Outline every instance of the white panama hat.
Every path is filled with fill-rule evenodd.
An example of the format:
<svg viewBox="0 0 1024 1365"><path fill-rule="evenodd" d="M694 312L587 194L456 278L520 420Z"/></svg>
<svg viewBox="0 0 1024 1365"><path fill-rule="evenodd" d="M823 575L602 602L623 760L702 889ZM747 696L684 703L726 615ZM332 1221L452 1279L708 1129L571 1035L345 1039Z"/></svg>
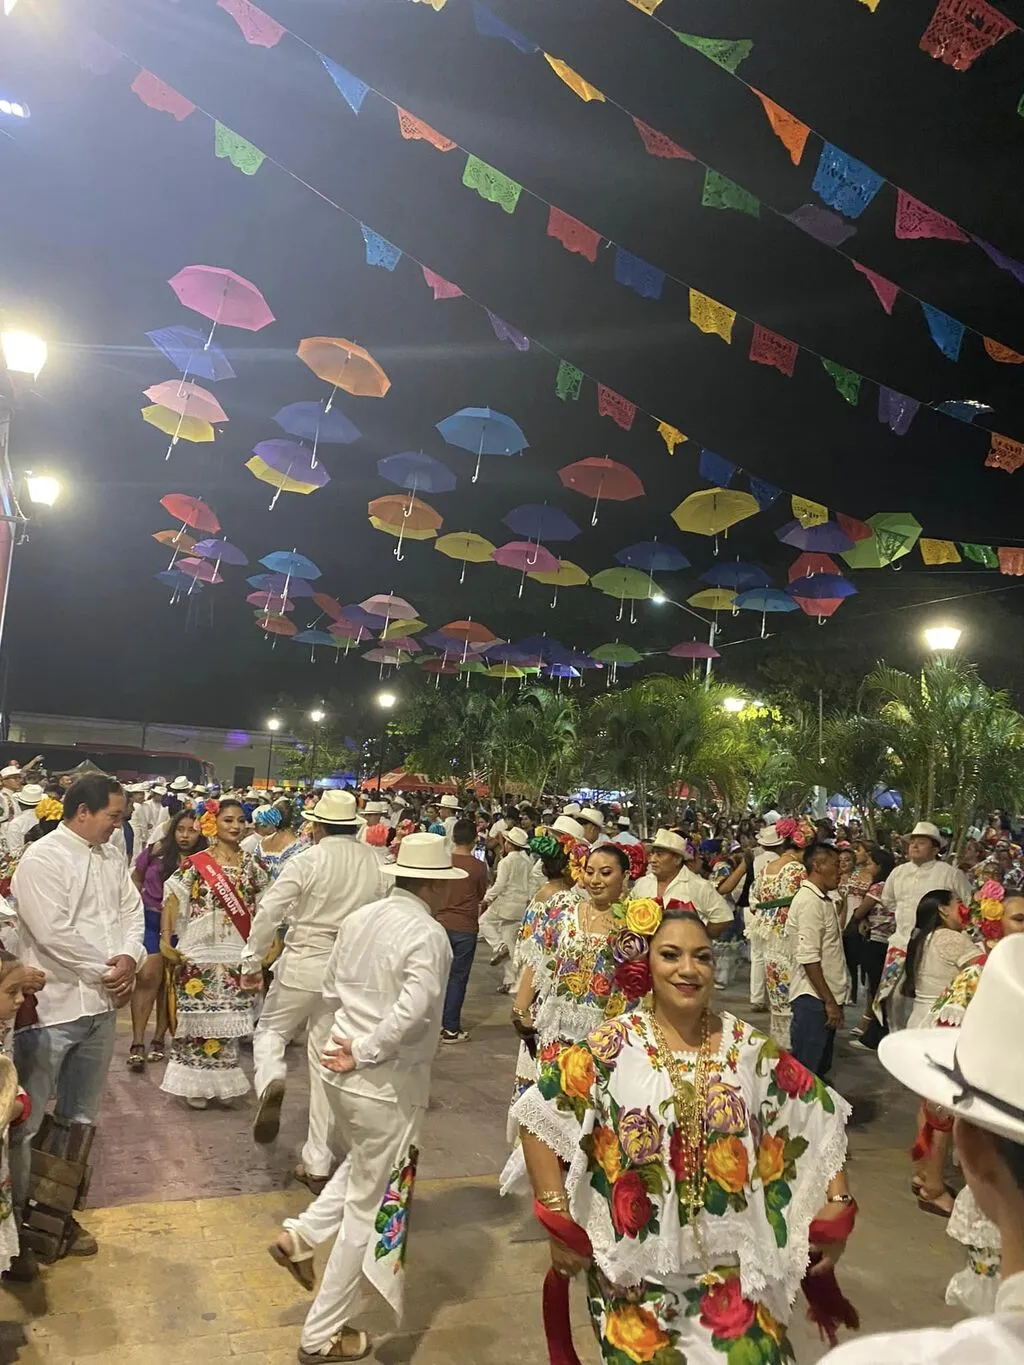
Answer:
<svg viewBox="0 0 1024 1365"><path fill-rule="evenodd" d="M170 784L169 789L173 792L186 791L191 789L191 781L184 775L179 775L174 778Z"/></svg>
<svg viewBox="0 0 1024 1365"><path fill-rule="evenodd" d="M369 815L387 815L391 812L388 803L383 801L369 801L364 808L364 814Z"/></svg>
<svg viewBox="0 0 1024 1365"><path fill-rule="evenodd" d="M5 766L0 772L0 779L5 779L17 776L23 776L22 770L17 764Z"/></svg>
<svg viewBox="0 0 1024 1365"><path fill-rule="evenodd" d="M1024 1051L1011 1045L1024 1017L1024 935L1014 935L996 944L986 963L975 994L960 1028L905 1029L884 1038L878 1046L878 1058L893 1076L914 1093L964 1119L1019 1144L1024 1144Z"/></svg>
<svg viewBox="0 0 1024 1365"><path fill-rule="evenodd" d="M582 825L575 819L564 814L558 816L551 824L543 827L555 833L561 833L569 835L577 842L583 842L585 838L585 833Z"/></svg>
<svg viewBox="0 0 1024 1365"><path fill-rule="evenodd" d="M525 849L529 841L529 836L526 831L519 827L514 826L504 831L503 830L501 837L518 849Z"/></svg>
<svg viewBox="0 0 1024 1365"><path fill-rule="evenodd" d="M366 823L358 814L356 799L352 793L336 789L327 789L322 794L316 805L303 811L302 816L304 820L327 825L349 825L354 827Z"/></svg>
<svg viewBox="0 0 1024 1365"><path fill-rule="evenodd" d="M785 840L778 832L777 825L773 823L764 826L756 835L756 840L759 845L764 848L771 848L780 847L784 844Z"/></svg>
<svg viewBox="0 0 1024 1365"><path fill-rule="evenodd" d="M600 811L592 807L583 807L576 818L582 823L590 823L603 830L605 822L605 817Z"/></svg>
<svg viewBox="0 0 1024 1365"><path fill-rule="evenodd" d="M681 836L665 828L659 828L651 845L652 849L659 849L672 852L684 859L690 855L686 840Z"/></svg>
<svg viewBox="0 0 1024 1365"><path fill-rule="evenodd" d="M20 791L15 794L15 800L20 804L26 807L32 808L45 798L46 792L41 784L30 783L24 786Z"/></svg>
<svg viewBox="0 0 1024 1365"><path fill-rule="evenodd" d="M469 876L465 870L452 866L446 840L442 835L423 833L409 834L401 840L396 862L381 866L380 871L383 875L398 878L441 880L461 880Z"/></svg>
<svg viewBox="0 0 1024 1365"><path fill-rule="evenodd" d="M581 807L579 803L575 802L570 802L562 808L561 815L573 818L577 817L581 812Z"/></svg>
<svg viewBox="0 0 1024 1365"><path fill-rule="evenodd" d="M942 844L942 836L939 829L934 823L926 821L919 821L912 830L909 837L921 836L929 838L938 845Z"/></svg>
<svg viewBox="0 0 1024 1365"><path fill-rule="evenodd" d="M462 809L456 796L449 794L444 794L440 800L440 807L449 810L454 810L456 811Z"/></svg>

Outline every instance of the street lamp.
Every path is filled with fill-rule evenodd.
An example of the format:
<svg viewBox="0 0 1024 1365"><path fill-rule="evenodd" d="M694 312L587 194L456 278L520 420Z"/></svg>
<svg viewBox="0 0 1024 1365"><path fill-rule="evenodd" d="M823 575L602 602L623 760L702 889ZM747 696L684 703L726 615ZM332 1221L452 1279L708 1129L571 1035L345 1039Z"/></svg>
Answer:
<svg viewBox="0 0 1024 1365"><path fill-rule="evenodd" d="M17 374L27 374L36 379L46 363L48 352L47 342L34 334L19 330L3 330L0 334L0 345L6 371Z"/></svg>
<svg viewBox="0 0 1024 1365"><path fill-rule="evenodd" d="M746 700L742 698L733 696L725 697L722 703L723 710L730 714L737 714L743 711L748 704Z"/></svg>
<svg viewBox="0 0 1024 1365"><path fill-rule="evenodd" d="M388 690L378 692L375 699L382 712L382 726L380 738L377 783L378 796L380 794L383 774L389 715L398 700L396 694Z"/></svg>
<svg viewBox="0 0 1024 1365"><path fill-rule="evenodd" d="M272 771L272 762L274 747L274 738L276 733L281 727L282 722L277 716L271 716L266 722L266 728L269 733L269 750L267 772L267 780L266 784L268 789L270 788Z"/></svg>
<svg viewBox="0 0 1024 1365"><path fill-rule="evenodd" d="M62 489L60 481L55 477L43 474L36 474L31 471L26 471L25 480L29 499L32 504L37 506L52 507L60 496Z"/></svg>
<svg viewBox="0 0 1024 1365"><path fill-rule="evenodd" d="M656 591L651 593L648 599L651 603L657 606L669 604L702 622L708 629L708 644L710 648L714 649L718 632L717 623L717 614L709 621L706 617L660 591ZM712 659L710 655L706 658L705 671L705 689L710 688L712 673Z"/></svg>
<svg viewBox="0 0 1024 1365"><path fill-rule="evenodd" d="M315 788L315 770L317 745L319 734L319 728L325 718L326 712L320 707L314 707L309 713L309 720L316 726L311 751L310 776L310 786Z"/></svg>
<svg viewBox="0 0 1024 1365"><path fill-rule="evenodd" d="M935 652L946 652L955 650L962 635L962 629L951 625L941 625L927 628L923 632L925 641L929 649Z"/></svg>

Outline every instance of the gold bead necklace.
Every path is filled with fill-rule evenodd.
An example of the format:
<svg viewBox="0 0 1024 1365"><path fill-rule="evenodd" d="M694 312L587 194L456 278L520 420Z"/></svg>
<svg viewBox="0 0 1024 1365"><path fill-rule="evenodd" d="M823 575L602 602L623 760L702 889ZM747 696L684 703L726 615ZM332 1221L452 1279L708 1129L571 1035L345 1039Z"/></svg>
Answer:
<svg viewBox="0 0 1024 1365"><path fill-rule="evenodd" d="M668 1075L672 1088L677 1124L682 1139L677 1176L680 1186L680 1204L687 1212L687 1221L692 1229L702 1259L706 1261L698 1219L703 1208L706 1180L705 1161L707 1141L707 1103L711 1069L710 1014L706 1009L703 1015L701 1042L697 1050L692 1082L687 1079L683 1065L678 1056L669 1047L657 1017L652 1010L648 1014L655 1043L658 1061Z"/></svg>

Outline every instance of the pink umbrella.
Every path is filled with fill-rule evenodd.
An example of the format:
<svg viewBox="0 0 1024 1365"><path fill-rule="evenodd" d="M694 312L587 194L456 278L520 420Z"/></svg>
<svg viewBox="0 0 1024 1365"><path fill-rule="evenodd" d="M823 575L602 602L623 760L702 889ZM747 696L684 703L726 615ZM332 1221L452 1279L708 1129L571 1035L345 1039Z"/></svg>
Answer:
<svg viewBox="0 0 1024 1365"><path fill-rule="evenodd" d="M843 603L847 599L813 598L800 597L794 595L793 599L804 613L817 619L819 624L823 624Z"/></svg>
<svg viewBox="0 0 1024 1365"><path fill-rule="evenodd" d="M267 612L274 612L280 614L294 610L295 603L289 599L277 594L266 592L253 592L246 597L246 602L254 607L262 608Z"/></svg>
<svg viewBox="0 0 1024 1365"><path fill-rule="evenodd" d="M396 637L388 640L387 645L391 649L410 654L418 653L422 651L422 647L413 637Z"/></svg>
<svg viewBox="0 0 1024 1365"><path fill-rule="evenodd" d="M491 558L501 566L519 570L521 574L518 596L522 597L526 572L558 573L560 566L560 561L544 547L532 542L515 541L507 543L493 551Z"/></svg>
<svg viewBox="0 0 1024 1365"><path fill-rule="evenodd" d="M411 620L416 619L418 614L416 610L409 602L393 594L379 594L370 597L359 604L364 611L385 618L384 631L391 620Z"/></svg>
<svg viewBox="0 0 1024 1365"><path fill-rule="evenodd" d="M213 585L221 584L224 580L215 570L214 566L201 559L189 557L178 560L176 568L180 571L189 575L196 581L201 581ZM189 596L194 591L195 582L189 590Z"/></svg>
<svg viewBox="0 0 1024 1365"><path fill-rule="evenodd" d="M342 616L327 627L328 632L340 638L353 638L358 644L366 639L373 638L371 632L363 626L358 624L347 617Z"/></svg>
<svg viewBox="0 0 1024 1365"><path fill-rule="evenodd" d="M191 265L182 269L168 281L182 304L211 320L212 324L206 344L208 348L218 323L251 331L259 330L276 320L261 292L255 285L228 269L203 265Z"/></svg>
<svg viewBox="0 0 1024 1365"><path fill-rule="evenodd" d="M689 659L716 659L720 657L719 652L709 644L697 641L684 641L672 647L668 652L671 657Z"/></svg>
<svg viewBox="0 0 1024 1365"><path fill-rule="evenodd" d="M225 422L229 420L222 406L213 394L202 387L189 381L171 379L151 386L143 392L153 403L160 404L183 417L192 417L212 423Z"/></svg>

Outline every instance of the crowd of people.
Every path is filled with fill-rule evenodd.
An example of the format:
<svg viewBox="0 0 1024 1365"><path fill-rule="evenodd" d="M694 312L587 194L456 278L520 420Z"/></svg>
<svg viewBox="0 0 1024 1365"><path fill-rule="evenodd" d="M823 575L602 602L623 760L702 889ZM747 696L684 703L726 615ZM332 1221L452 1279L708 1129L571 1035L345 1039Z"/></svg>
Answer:
<svg viewBox="0 0 1024 1365"><path fill-rule="evenodd" d="M408 1218L436 1050L472 1041L462 1018L467 985L481 938L520 1044L510 1090L504 1193L528 1191L552 1252L543 1305L552 1359L572 1360L567 1281L585 1272L589 1313L605 1358L672 1365L792 1360L786 1326L799 1293L829 1341L858 1321L834 1274L858 1211L846 1170L847 1103L829 1084L836 1038L847 1029L847 1006L864 1002L846 1041L878 1060L921 1099L908 1172L919 1209L942 1218L966 1254L946 1296L978 1317L956 1329L837 1346L836 1362L1019 1359L1024 1351L1024 1076L1001 1053L1020 1018L1024 973L1023 856L1001 811L957 848L928 820L897 841L873 839L861 824L767 811L735 820L698 810L666 811L649 837L628 804L465 796L383 797L358 791L210 790L182 778L127 787L99 772L53 779L8 765L0 775L0 1268L10 1280L34 1279L42 1259L94 1255L98 1243L73 1215L88 1181L88 1152L116 1042L116 1012L129 1007L132 1037L123 1061L133 1073L163 1065L161 1089L191 1109L238 1105L253 1086L252 1140L275 1142L288 1089L288 1043L305 1039L309 1086L307 1136L293 1174L315 1198L285 1223L268 1252L313 1298L299 1338L299 1362L361 1360L373 1344L351 1321L365 1280L402 1315ZM763 1028L717 1006L717 992L742 966L749 969L749 1013ZM946 1182L953 1141L967 1182L955 1196ZM73 1188L63 1200L45 1162L56 1155ZM335 1239L317 1286L314 1250Z"/></svg>

